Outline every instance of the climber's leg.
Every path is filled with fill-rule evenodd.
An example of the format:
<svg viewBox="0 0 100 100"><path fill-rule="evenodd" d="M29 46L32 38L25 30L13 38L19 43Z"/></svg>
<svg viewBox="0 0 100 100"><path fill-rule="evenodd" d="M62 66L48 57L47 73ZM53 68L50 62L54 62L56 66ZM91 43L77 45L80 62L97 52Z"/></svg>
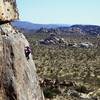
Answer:
<svg viewBox="0 0 100 100"><path fill-rule="evenodd" d="M28 52L26 53L25 54L28 61L29 59L29 54L31 53Z"/></svg>

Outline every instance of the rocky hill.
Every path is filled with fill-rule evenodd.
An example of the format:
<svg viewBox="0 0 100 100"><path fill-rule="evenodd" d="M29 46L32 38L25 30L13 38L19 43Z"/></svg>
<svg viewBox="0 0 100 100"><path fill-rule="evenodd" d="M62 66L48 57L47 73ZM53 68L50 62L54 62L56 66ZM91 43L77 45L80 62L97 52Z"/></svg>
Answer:
<svg viewBox="0 0 100 100"><path fill-rule="evenodd" d="M38 79L36 72L35 66L33 61L32 58L31 54L29 55L29 59L26 58L25 51L24 52L25 46L29 46L29 44L24 35L14 28L12 27L11 22L13 20L19 19L18 18L18 14L16 6L16 1L14 0L0 0L0 100L43 100L44 98L41 90L39 86Z"/></svg>
<svg viewBox="0 0 100 100"><path fill-rule="evenodd" d="M74 30L75 29L80 31L78 32L81 32L82 34L82 32L86 35L93 35L94 36L99 34L100 36L100 26L94 25L74 25L70 27Z"/></svg>
<svg viewBox="0 0 100 100"><path fill-rule="evenodd" d="M77 25L74 25L70 26L72 25L62 24L35 24L26 22L18 21L16 23L16 21L12 23L13 26L22 31L25 33L31 34L30 33L32 34L37 33L54 33L61 34L70 35L68 34L73 35L77 35L75 34L82 35L86 35L90 36L88 35L95 36L100 35L100 26L94 25L79 25L75 24Z"/></svg>

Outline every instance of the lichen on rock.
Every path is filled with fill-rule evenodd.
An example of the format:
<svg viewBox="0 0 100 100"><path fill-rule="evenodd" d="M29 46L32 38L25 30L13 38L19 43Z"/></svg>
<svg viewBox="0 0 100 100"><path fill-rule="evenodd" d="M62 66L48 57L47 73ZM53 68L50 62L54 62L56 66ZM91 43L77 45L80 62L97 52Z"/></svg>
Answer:
<svg viewBox="0 0 100 100"><path fill-rule="evenodd" d="M14 20L19 18L18 9L17 11L16 2L15 0L0 0L0 21L9 21Z"/></svg>

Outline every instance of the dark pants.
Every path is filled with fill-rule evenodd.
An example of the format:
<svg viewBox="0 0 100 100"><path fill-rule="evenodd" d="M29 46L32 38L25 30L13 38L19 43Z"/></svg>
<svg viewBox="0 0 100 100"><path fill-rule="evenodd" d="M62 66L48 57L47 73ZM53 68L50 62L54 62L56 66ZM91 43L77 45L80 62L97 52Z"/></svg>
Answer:
<svg viewBox="0 0 100 100"><path fill-rule="evenodd" d="M28 61L29 57L30 52L25 52L25 54Z"/></svg>

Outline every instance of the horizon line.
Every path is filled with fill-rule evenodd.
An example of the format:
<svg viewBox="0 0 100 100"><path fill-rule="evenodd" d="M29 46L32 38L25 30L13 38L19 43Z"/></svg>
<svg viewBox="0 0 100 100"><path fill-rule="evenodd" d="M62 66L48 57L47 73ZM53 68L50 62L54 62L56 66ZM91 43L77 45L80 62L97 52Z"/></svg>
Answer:
<svg viewBox="0 0 100 100"><path fill-rule="evenodd" d="M51 25L49 24L56 25L70 25L68 26L75 25L89 25L100 26L100 24L90 24L78 23L73 23L69 24L65 23L44 23L36 22L25 20L24 20L18 19L20 20L15 20L17 21L28 22L34 24L38 24Z"/></svg>

